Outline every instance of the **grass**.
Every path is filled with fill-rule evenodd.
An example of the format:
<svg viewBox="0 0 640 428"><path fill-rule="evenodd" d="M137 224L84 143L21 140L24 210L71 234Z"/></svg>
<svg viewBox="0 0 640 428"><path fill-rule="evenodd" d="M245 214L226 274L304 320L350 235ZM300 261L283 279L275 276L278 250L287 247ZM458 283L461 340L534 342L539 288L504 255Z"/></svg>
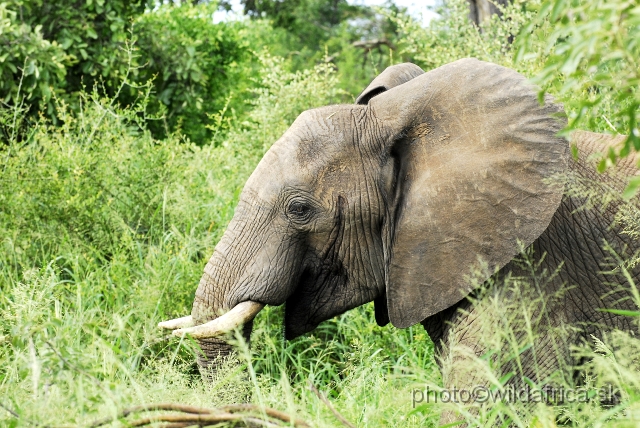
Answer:
<svg viewBox="0 0 640 428"><path fill-rule="evenodd" d="M248 400L296 414L320 426L334 426L335 420L327 407L307 388L310 380L329 395L339 411L357 424L404 424L411 397L407 385L425 376L436 376L431 343L421 327L404 330L376 327L371 306L363 307L328 322L309 335L287 343L281 335L282 309L268 307L256 320L252 350L245 355L245 366L233 366L212 384L202 383L195 364L195 343L164 336L155 326L160 320L189 312L195 289L206 260L232 214L241 186L264 152L303 109L346 99L336 88L336 72L324 65L303 73L287 73L280 60L265 55L261 89L257 92L252 112L242 123L222 128L213 144L199 148L177 135L162 141L154 140L138 119L144 115L144 103L122 110L96 94L85 95L83 112L76 117L66 116L65 105L58 105L64 126L36 125L26 141L13 140L2 154L0 186L0 284L2 291L0 298L0 403L18 416L2 411L0 419L4 424L26 426L36 423L52 425L84 424L132 405L157 401L174 401L209 407ZM415 415L415 425L422 425L423 418Z"/></svg>
<svg viewBox="0 0 640 428"><path fill-rule="evenodd" d="M281 337L282 308L267 308L256 318L251 350L240 344L240 365L232 363L210 383L202 382L195 364L196 343L163 335L156 327L158 321L188 313L203 266L233 213L241 187L259 159L301 111L311 107L353 100L353 96L339 90L337 72L325 63L305 72L289 73L281 60L263 53L263 65L249 115L239 118L227 117L225 110L212 116L215 126L212 144L197 146L178 134L156 141L145 127L145 88L140 88L139 103L122 109L96 93L84 95L82 112L73 116L58 102L60 127L43 122L32 125L26 139L11 138L0 149L0 406L0 424L11 426L88 424L133 405L167 401L209 407L248 400L293 414L319 427L341 426L331 411L308 387L310 381L328 396L335 409L357 426L436 426L442 409L460 412L470 426L510 423L524 427L552 427L561 422L576 426L633 426L640 413L639 339L623 331L573 351L588 361L588 372L581 382L593 389L610 384L620 391L621 403L609 408L594 401L556 406L503 403L471 409L456 404L436 405L415 402L417 391L440 389L443 378L433 357L433 345L420 325L403 330L376 326L371 303L326 322L310 334L288 342ZM476 53L496 62L509 63L511 53L496 39L516 30L530 12L509 11L509 18L480 34L460 19L464 11L457 1L451 23L425 33L404 21L403 31L410 32L414 45L424 48L416 60L429 67ZM509 314L534 318L540 298L516 299L511 309L499 292L482 301L487 310L506 315L484 330L490 349L485 358L467 360L466 373L481 374L498 391L509 381L501 376L495 354L517 361L536 335ZM525 294L527 286L551 274L531 268L531 277L514 280L503 289ZM631 236L638 236L638 208L624 204L621 219ZM0 120L19 122L19 109L4 109ZM423 54L438 37L446 41L428 57ZM542 66L538 62L522 66L532 74ZM559 379L566 388L576 388L573 379ZM638 260L622 260L617 265L624 268ZM524 342L515 339L524 330ZM462 356L469 350L455 349Z"/></svg>

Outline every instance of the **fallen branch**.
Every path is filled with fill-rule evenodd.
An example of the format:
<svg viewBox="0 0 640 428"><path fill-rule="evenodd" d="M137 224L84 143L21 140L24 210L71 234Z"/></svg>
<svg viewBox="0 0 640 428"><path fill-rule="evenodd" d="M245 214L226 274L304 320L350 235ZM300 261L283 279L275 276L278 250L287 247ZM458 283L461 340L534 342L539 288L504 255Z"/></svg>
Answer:
<svg viewBox="0 0 640 428"><path fill-rule="evenodd" d="M294 418L283 412L270 408L262 408L258 406L251 404L233 404L221 407L220 410L225 411L230 413L241 412L249 412L264 413L272 418L280 420L286 423L293 423L294 426L305 427L310 426L305 422L299 419Z"/></svg>
<svg viewBox="0 0 640 428"><path fill-rule="evenodd" d="M343 416L333 407L329 401L315 386L310 380L309 385L310 390L314 392L319 399L325 404L338 420L344 425L350 428L357 428Z"/></svg>
<svg viewBox="0 0 640 428"><path fill-rule="evenodd" d="M159 422L186 423L190 425L197 425L201 426L208 425L212 425L222 423L238 421L242 421L246 419L243 415L221 414L190 414L186 415L161 415L146 417L129 423L128 425L132 427L138 427L148 425Z"/></svg>
<svg viewBox="0 0 640 428"><path fill-rule="evenodd" d="M160 411L158 410L174 411L193 414L211 414L211 410L175 403L153 403L155 404L142 405L131 407L124 410L114 417L104 418L93 422L88 428L96 428L118 419L124 418L132 414L148 411Z"/></svg>
<svg viewBox="0 0 640 428"><path fill-rule="evenodd" d="M282 426L284 424L302 428L310 427L307 423L299 419L292 417L285 413L271 408L257 406L252 404L234 404L212 409L203 408L175 403L156 403L127 408L114 417L101 419L90 424L88 428L97 428L136 413L158 411L168 411L179 412L184 414L169 414L148 416L129 422L126 426L139 427L161 422L166 422L162 428L177 428L191 426L207 426L225 424L230 422L241 423L252 426L257 425L272 427Z"/></svg>

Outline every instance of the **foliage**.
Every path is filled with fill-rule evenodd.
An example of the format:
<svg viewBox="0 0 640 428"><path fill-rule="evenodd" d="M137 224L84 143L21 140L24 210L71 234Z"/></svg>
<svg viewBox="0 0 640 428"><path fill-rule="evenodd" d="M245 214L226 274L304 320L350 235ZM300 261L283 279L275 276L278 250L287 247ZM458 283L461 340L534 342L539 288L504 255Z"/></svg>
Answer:
<svg viewBox="0 0 640 428"><path fill-rule="evenodd" d="M215 4L204 4L193 6L186 4L179 7L163 6L153 12L142 15L136 20L133 33L136 38L137 52L137 63L143 65L135 71L134 79L139 85L151 80L154 90L147 109L147 114L162 117L162 121L151 121L150 128L157 137L179 129L193 141L203 144L212 134L204 127L209 121L207 116L223 109L227 98L231 98L231 108L241 114L245 108L242 91L251 86L249 78L253 70L250 64L252 57L249 40L257 38L244 23L212 24L211 17L216 8Z"/></svg>
<svg viewBox="0 0 640 428"><path fill-rule="evenodd" d="M245 14L257 18L266 17L271 19L275 27L281 27L296 35L306 46L316 46L322 43L330 34L330 30L350 18L356 17L363 8L356 6L349 5L346 0L284 0L280 1L264 0L242 0Z"/></svg>
<svg viewBox="0 0 640 428"><path fill-rule="evenodd" d="M310 59L317 62L323 59L322 54L333 62L339 71L340 87L355 97L368 85L370 81L387 67L398 61L394 56L399 38L398 28L395 22L386 15L391 13L402 14L404 9L392 6L385 13L369 9L363 9L359 18L342 22L339 26L334 29L333 35L324 43L325 51L317 52ZM358 42L363 45L357 46Z"/></svg>
<svg viewBox="0 0 640 428"><path fill-rule="evenodd" d="M330 3L312 0L247 4L248 10L254 16L266 14L272 21L259 19L213 24L211 18L217 7L217 2L165 4L145 12L145 2L112 2L90 1L78 9L74 2L64 1L54 8L40 0L22 0L10 5L2 3L0 7L0 42L9 48L0 59L0 73L4 78L0 85L0 97L14 105L25 99L32 120L42 113L57 124L53 98L64 99L72 112L78 112L80 91L97 87L107 96L114 97L123 78L132 85L117 93L120 105L136 103L142 96L148 102L144 115L154 136L160 139L177 130L201 146L212 137L210 116L226 109L224 114L242 116L247 108L246 92L255 87L258 64L255 53L265 47L273 53L289 57L291 69L306 69L328 58L344 71L341 87L355 93L391 61L388 48L374 52L353 47L352 42L365 38L393 38L395 26L369 8L350 6L344 1ZM151 80L154 89L147 95L138 90ZM10 129L0 126L6 139Z"/></svg>
<svg viewBox="0 0 640 428"><path fill-rule="evenodd" d="M0 98L17 100L17 84L22 74L21 70L26 63L25 75L33 81L23 87L23 93L35 109L42 103L45 110L50 116L55 112L51 98L54 93L72 94L100 82L113 90L117 88L122 76L128 69L128 57L124 49L132 19L145 11L146 4L145 0L127 1L107 1L101 0L81 2L69 1L19 0L14 2L0 4L0 16L4 16L3 22L2 45L8 48L0 62L0 73L3 77L3 85L0 89Z"/></svg>
<svg viewBox="0 0 640 428"><path fill-rule="evenodd" d="M401 14L389 14L398 27L399 53L404 60L414 62L426 70L430 70L464 57L474 57L481 60L492 62L509 67L513 67L513 52L509 42L520 33L522 27L535 17L535 12L530 9L532 2L524 0L515 0L503 10L502 16L494 15L479 28L468 18L469 10L467 0L450 0L437 11L443 18L432 21L426 28L409 16ZM532 72L526 65L515 64L518 71Z"/></svg>
<svg viewBox="0 0 640 428"><path fill-rule="evenodd" d="M595 426L630 423L640 404L637 338L620 332L574 351L588 363L588 376L581 381L592 390L608 384L621 391L619 404L608 408L595 401L533 407L514 402L482 407L412 405L414 389L440 388L441 378L433 360L433 347L422 326L402 330L376 326L370 304L326 322L311 333L286 343L281 336L282 308L266 308L256 319L251 352L241 343L243 366L232 365L210 384L202 383L194 365L196 346L192 341L163 336L155 327L158 320L188 314L201 269L233 213L241 187L265 151L305 108L349 101L386 65L411 59L427 70L462 57L473 56L513 67L530 77L554 65L563 52L574 52L572 25L588 25L582 15L564 19L536 18L538 13L556 13L537 2L516 1L479 29L468 22L465 1L452 0L440 11L442 18L423 28L397 9L383 14L363 11L364 21L344 20L304 46L296 34L259 19L215 25L208 21L214 4L164 6L143 14L136 3L100 2L60 3L60 9L39 9L37 0L0 4L0 46L10 46L0 64L3 104L0 109L4 143L0 149L0 404L18 412L19 419L2 412L0 422L9 425L87 423L133 404L170 400L208 407L247 399L295 414L317 426L338 426L331 412L308 389L309 379L328 394L335 407L357 426L435 426L443 408L460 412L470 426L487 426L497 422L519 426L555 426L556 422ZM598 50L635 52L631 37L635 8L616 16L623 2L615 0L608 16L622 18L624 32L604 45L596 38L594 54L587 51L572 73L542 75L541 85L563 101L577 122L593 130L625 129L625 118L611 113L634 102L637 92L622 78L632 71L630 59L601 57L592 74L589 67ZM483 330L491 349L483 358L470 360L465 372L485 375L495 391L507 386L494 355L516 362L530 347L527 323L540 299L526 299L527 284L544 281L547 274L532 267L530 277L516 279L483 303L503 317ZM640 236L638 208L614 197L619 222L631 236ZM399 49L370 50L365 58L352 42L384 36ZM500 291L523 292L510 308L500 298ZM592 13L576 3L557 1L559 10ZM40 100L46 100L48 118L33 119ZM618 270L637 264L639 259L621 260L612 255ZM603 21L597 34L609 37L615 28ZM125 45L131 26L137 40L132 49ZM583 100L597 99L601 103L580 111ZM567 30L547 47L546 36ZM563 378L560 385L575 387L575 380ZM310 0L295 3L310 8L317 4ZM100 37L90 37L91 27Z"/></svg>
<svg viewBox="0 0 640 428"><path fill-rule="evenodd" d="M397 27L394 22L374 8L361 5L350 5L344 0L323 1L319 0L287 0L283 1L263 0L243 0L244 12L256 22L265 19L273 25L273 30L284 30L285 35L279 44L287 50L279 55L286 56L291 62L291 68L295 70L307 69L320 62L325 60L334 64L340 71L340 87L355 96L364 87L380 72L387 66L393 64L393 53L397 36ZM400 13L405 10L389 1L386 5L389 11ZM373 46L354 47L354 43L372 41Z"/></svg>
<svg viewBox="0 0 640 428"><path fill-rule="evenodd" d="M0 56L0 94L3 102L20 103L19 92L28 94L27 101L32 102L41 99L48 101L51 97L51 86L59 87L64 80L66 72L65 64L68 60L67 55L63 48L55 41L46 40L42 33L42 26L32 27L18 21L18 12L9 9L7 3L0 3L0 45L2 49Z"/></svg>
<svg viewBox="0 0 640 428"><path fill-rule="evenodd" d="M208 116L222 109L227 98L231 99L230 109L242 113L246 107L242 92L253 85L250 76L256 67L251 65L254 58L248 41L265 37L265 43L275 39L262 30L263 23L213 24L211 18L217 4L162 6L152 12L144 13L146 2L118 2L88 1L79 8L71 0L55 5L39 0L25 0L9 7L6 3L0 3L0 43L8 48L0 58L0 96L6 101L17 105L24 97L33 117L37 116L39 107L55 124L58 119L52 97L63 98L73 112L77 112L80 107L78 95L85 88L99 87L106 96L114 97L123 78L133 84L118 94L121 105L134 104L139 97L146 97L147 105L145 116L149 121L148 127L158 138L180 128L184 134L203 145L212 134L207 130ZM149 80L154 86L150 94L142 94L135 86L144 86Z"/></svg>
<svg viewBox="0 0 640 428"><path fill-rule="evenodd" d="M632 150L640 151L640 132L638 126L640 118L640 27L640 7L635 0L592 1L572 0L546 0L540 6L536 18L526 25L522 32L532 34L519 40L519 50L517 59L535 59L542 62L543 69L534 79L549 91L559 96L571 111L569 129L581 127L618 133L629 136L623 147L612 148L599 165L600 172L620 158L628 156ZM640 186L640 181L634 179L630 191Z"/></svg>

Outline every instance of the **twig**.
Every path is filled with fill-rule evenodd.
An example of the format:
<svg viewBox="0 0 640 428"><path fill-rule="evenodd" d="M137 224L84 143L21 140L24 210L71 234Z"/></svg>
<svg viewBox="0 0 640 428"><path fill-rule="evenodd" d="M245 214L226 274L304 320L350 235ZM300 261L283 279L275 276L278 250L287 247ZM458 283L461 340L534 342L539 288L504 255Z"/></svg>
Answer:
<svg viewBox="0 0 640 428"><path fill-rule="evenodd" d="M47 426L25 418L22 418L19 413L18 413L14 410L2 402L0 402L0 406L4 409L15 418L19 420L25 421L29 424L33 426L40 427L47 427Z"/></svg>
<svg viewBox="0 0 640 428"><path fill-rule="evenodd" d="M247 424L254 424L270 427L282 426L267 420L261 419L256 415L234 414L238 412L249 413L261 413L277 421L303 428L310 427L306 422L288 415L283 412L270 408L257 406L252 404L234 404L212 409L203 408L175 403L156 403L131 407L124 410L116 416L98 420L89 425L88 428L96 428L126 417L134 413L163 410L187 413L180 415L159 415L146 417L135 420L127 424L128 426L137 427L159 422L166 422L162 428L177 428L196 425L201 426L214 425L231 422L243 422Z"/></svg>
<svg viewBox="0 0 640 428"><path fill-rule="evenodd" d="M9 407L4 404L5 403L0 402L0 407L4 408L6 411L16 418L20 418L20 415Z"/></svg>
<svg viewBox="0 0 640 428"><path fill-rule="evenodd" d="M92 423L88 428L96 428L100 426L105 425L117 419L124 418L134 413L146 411L156 411L158 410L175 411L191 414L211 414L212 412L207 409L175 403L154 403L156 404L141 405L135 406L125 409L116 416L114 417L110 417L98 420Z"/></svg>
<svg viewBox="0 0 640 428"><path fill-rule="evenodd" d="M350 428L357 428L345 418L334 408L326 397L315 387L311 381L309 381L309 386L310 390L314 392L319 399L325 404L338 420L344 425Z"/></svg>
<svg viewBox="0 0 640 428"><path fill-rule="evenodd" d="M607 118L605 115L602 115L602 117L613 131L617 133L615 134L621 135L620 133Z"/></svg>
<svg viewBox="0 0 640 428"><path fill-rule="evenodd" d="M275 419L278 419L286 423L293 423L294 426L299 427L308 427L309 425L304 421L294 417L292 417L285 413L272 408L262 407L251 404L232 404L221 407L220 410L231 413L242 411L247 412L263 412L267 415Z"/></svg>

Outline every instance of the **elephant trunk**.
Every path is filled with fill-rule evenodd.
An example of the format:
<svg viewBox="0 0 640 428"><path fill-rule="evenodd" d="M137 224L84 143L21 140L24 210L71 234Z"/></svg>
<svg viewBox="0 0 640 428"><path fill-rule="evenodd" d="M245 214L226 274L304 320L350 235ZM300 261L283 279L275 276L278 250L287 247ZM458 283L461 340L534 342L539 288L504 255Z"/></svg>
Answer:
<svg viewBox="0 0 640 428"><path fill-rule="evenodd" d="M159 323L159 327L173 330L173 335L180 336L188 334L197 339L202 351L198 356L198 364L204 377L208 377L222 365L235 350L224 336L235 329L241 326L243 339L249 344L253 323L253 318L265 305L251 301L246 301L237 305L229 312L211 321L198 325L194 325L193 319L199 319L198 314Z"/></svg>
<svg viewBox="0 0 640 428"><path fill-rule="evenodd" d="M159 327L173 330L173 335L180 336L187 334L197 340L202 351L198 356L198 363L202 377L209 378L217 370L235 353L235 347L228 342L231 337L229 333L240 327L244 340L249 343L254 318L265 305L250 300L242 301L236 304L229 300L229 282L233 283L233 278L229 278L228 271L224 265L224 261L228 259L218 249L209 261L207 265L196 294L191 316L184 317L159 323Z"/></svg>
<svg viewBox="0 0 640 428"><path fill-rule="evenodd" d="M210 337L197 340L202 352L198 354L197 361L200 373L204 379L210 379L214 374L218 372L225 362L232 358L236 352L236 348L229 343L223 338ZM252 320L244 325L242 329L242 335L248 346L253 324Z"/></svg>
<svg viewBox="0 0 640 428"><path fill-rule="evenodd" d="M174 331L174 335L189 334L197 340L201 349L197 360L200 371L204 378L210 378L237 350L228 342L230 338L228 333L237 328L241 329L243 339L249 346L254 316L262 309L264 305L250 301L241 303L225 314L215 319L203 324Z"/></svg>

